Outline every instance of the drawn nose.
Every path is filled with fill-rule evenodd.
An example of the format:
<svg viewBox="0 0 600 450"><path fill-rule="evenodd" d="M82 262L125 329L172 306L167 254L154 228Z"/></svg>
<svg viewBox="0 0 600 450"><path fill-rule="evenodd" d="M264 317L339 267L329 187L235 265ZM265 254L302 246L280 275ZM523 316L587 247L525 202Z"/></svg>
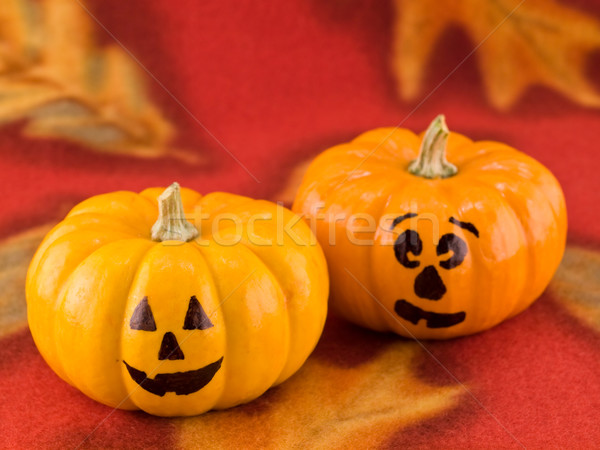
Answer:
<svg viewBox="0 0 600 450"><path fill-rule="evenodd" d="M423 270L415 279L414 290L418 297L431 300L440 300L446 292L446 288L442 280L434 266L426 266Z"/></svg>
<svg viewBox="0 0 600 450"><path fill-rule="evenodd" d="M175 336L172 332L168 332L164 334L160 348L158 356L158 360L163 360L167 359L172 360L180 360L184 359L184 355L182 351L179 346L178 342Z"/></svg>

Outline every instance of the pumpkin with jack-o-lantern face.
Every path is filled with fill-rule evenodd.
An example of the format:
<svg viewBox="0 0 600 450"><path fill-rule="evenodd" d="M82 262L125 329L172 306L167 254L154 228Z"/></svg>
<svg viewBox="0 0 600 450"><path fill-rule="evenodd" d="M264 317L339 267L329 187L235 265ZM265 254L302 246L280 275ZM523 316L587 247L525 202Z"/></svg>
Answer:
<svg viewBox="0 0 600 450"><path fill-rule="evenodd" d="M477 272L470 249L479 245L480 233L474 224L460 221L451 216L447 217L439 215L409 213L398 216L393 219L389 228L391 237L382 237L382 239L395 239L392 246L383 245L374 249L374 254L381 258L390 259L390 266L382 269L375 279L380 280L391 276L404 288L395 293L401 297L392 301L394 313L403 321L408 329L413 326L437 333L458 329L468 319L476 323L485 322L491 311L485 308L469 308L465 294L477 284ZM488 287L482 277L478 291L484 293Z"/></svg>
<svg viewBox="0 0 600 450"><path fill-rule="evenodd" d="M311 222L328 261L331 284L330 304L338 314L357 324L379 331L393 331L407 337L442 339L474 333L491 327L527 308L545 289L558 266L564 252L567 224L565 202L560 186L552 174L537 161L502 143L488 141L474 142L462 135L448 132L441 115L422 136L405 129L380 129L367 132L350 142L328 149L316 158L308 168L292 208Z"/></svg>
<svg viewBox="0 0 600 450"><path fill-rule="evenodd" d="M90 397L115 408L138 409L161 416L195 415L211 409L222 409L249 401L293 375L310 354L322 332L327 311L328 277L324 257L309 228L298 217L280 205L225 193L200 194L175 184L165 190L152 187L140 193L116 192L93 197L77 205L45 238L30 264L26 288L29 326L40 353L58 375ZM196 212L195 226L185 219Z"/></svg>

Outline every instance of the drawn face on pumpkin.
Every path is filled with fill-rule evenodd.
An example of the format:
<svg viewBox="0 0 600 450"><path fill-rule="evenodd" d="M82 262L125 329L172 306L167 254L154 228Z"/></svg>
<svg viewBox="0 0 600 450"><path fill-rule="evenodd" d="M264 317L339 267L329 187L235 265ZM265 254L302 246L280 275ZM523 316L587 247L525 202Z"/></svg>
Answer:
<svg viewBox="0 0 600 450"><path fill-rule="evenodd" d="M394 244L394 253L398 262L407 269L418 271L414 281L413 291L418 298L430 301L442 301L447 290L440 272L451 270L463 263L468 251L468 246L464 240L452 232L444 234L440 237L435 250L437 256L439 257L437 261L422 261L418 258L423 250L423 242L418 232L412 229L407 229L399 235ZM466 311L460 311L449 313L438 313L427 310L413 304L405 299L395 301L394 310L398 316L416 325L423 319L428 328L445 328L457 325L466 319ZM450 216L449 223L468 231L478 238L480 233L473 224L459 221ZM394 218L392 229L399 225L403 220L418 216L414 213L410 213Z"/></svg>
<svg viewBox="0 0 600 450"><path fill-rule="evenodd" d="M134 367L123 360L129 374L134 381L145 390L162 398L167 392L173 392L177 395L187 395L197 392L209 383L221 367L223 356L216 361L197 369L183 372L159 373L150 379L145 372ZM206 330L214 326L195 296L191 296L186 314L182 322L182 330ZM157 328L153 313L148 301L148 297L144 297L135 308L129 323L130 329L148 332L156 332ZM179 344L175 334L171 331L166 331L163 336L158 350L157 361L169 360L174 361L185 359L185 355Z"/></svg>

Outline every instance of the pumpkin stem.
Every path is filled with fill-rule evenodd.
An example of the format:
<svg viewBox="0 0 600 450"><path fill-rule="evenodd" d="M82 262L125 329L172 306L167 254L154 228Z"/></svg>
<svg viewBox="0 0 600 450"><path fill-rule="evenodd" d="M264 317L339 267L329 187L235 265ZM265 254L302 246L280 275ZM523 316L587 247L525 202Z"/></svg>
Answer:
<svg viewBox="0 0 600 450"><path fill-rule="evenodd" d="M152 239L160 242L168 240L174 240L187 242L195 238L199 235L198 231L191 223L186 220L183 208L179 184L175 182L167 188L164 191L158 198L159 214L158 219L153 226L151 232Z"/></svg>
<svg viewBox="0 0 600 450"><path fill-rule="evenodd" d="M446 160L446 147L449 131L445 122L444 115L438 115L430 125L424 135L423 139L417 159L410 163L408 169L411 174L431 179L436 178L446 178L457 174L457 168Z"/></svg>

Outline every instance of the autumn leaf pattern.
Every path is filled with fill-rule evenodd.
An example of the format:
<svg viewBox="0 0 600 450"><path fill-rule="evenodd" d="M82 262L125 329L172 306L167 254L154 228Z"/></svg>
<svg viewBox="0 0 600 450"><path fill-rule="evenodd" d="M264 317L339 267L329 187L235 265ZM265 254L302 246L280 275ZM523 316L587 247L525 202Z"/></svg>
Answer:
<svg viewBox="0 0 600 450"><path fill-rule="evenodd" d="M82 5L73 0L4 0L0 9L0 124L25 120L24 134L35 137L69 139L103 152L125 154L143 157L156 157L168 154L185 157L185 152L169 148L169 144L174 132L174 127L148 98L145 86L145 79L135 61L116 43L100 49L93 39L96 25Z"/></svg>
<svg viewBox="0 0 600 450"><path fill-rule="evenodd" d="M600 21L565 4L552 0L418 0L394 0L396 15L394 27L392 68L397 80L399 95L405 100L414 100L423 93L423 82L428 64L434 56L433 51L436 44L449 26L459 26L466 32L474 47L487 98L494 107L501 110L509 109L531 85L543 85L558 91L571 100L587 107L600 107L600 95L586 75L586 65L588 56L600 47Z"/></svg>

